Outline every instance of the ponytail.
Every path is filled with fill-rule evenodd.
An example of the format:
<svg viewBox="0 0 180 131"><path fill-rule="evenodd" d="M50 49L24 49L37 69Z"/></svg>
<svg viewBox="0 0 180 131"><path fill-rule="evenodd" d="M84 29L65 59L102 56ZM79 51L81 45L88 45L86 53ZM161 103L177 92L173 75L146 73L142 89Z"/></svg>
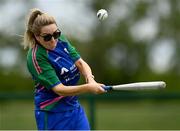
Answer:
<svg viewBox="0 0 180 131"><path fill-rule="evenodd" d="M24 49L29 48L31 48L35 43L36 45L36 40L34 35L38 35L42 32L40 32L42 27L50 24L56 24L54 17L48 15L44 13L38 9L35 8L31 10L28 16L27 22L26 25L26 30L25 30L23 43Z"/></svg>

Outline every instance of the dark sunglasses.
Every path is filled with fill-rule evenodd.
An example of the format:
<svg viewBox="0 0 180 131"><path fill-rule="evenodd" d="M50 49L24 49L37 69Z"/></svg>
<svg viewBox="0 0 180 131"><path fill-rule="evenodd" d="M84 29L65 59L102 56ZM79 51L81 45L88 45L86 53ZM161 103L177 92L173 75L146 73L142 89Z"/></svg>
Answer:
<svg viewBox="0 0 180 131"><path fill-rule="evenodd" d="M58 29L51 35L52 34L40 35L44 40L45 41L47 42L51 40L53 36L54 39L58 39L61 35L61 31Z"/></svg>

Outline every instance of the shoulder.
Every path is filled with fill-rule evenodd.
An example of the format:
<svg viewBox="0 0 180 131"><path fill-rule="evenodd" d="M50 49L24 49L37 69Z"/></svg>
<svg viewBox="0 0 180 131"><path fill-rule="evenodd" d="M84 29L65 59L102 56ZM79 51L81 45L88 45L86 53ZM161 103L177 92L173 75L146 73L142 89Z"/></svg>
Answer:
<svg viewBox="0 0 180 131"><path fill-rule="evenodd" d="M40 45L36 45L30 49L29 50L27 56L27 66L30 73L34 75L38 75L38 74L42 73L43 69L48 66L48 59L47 50L41 46Z"/></svg>
<svg viewBox="0 0 180 131"><path fill-rule="evenodd" d="M34 46L34 47L29 49L27 56L27 59L28 61L31 60L37 59L35 60L40 59L47 58L48 51L46 51L48 50L43 47L37 44Z"/></svg>
<svg viewBox="0 0 180 131"><path fill-rule="evenodd" d="M68 41L67 37L63 34L58 38L60 39L58 39L61 44L60 45L66 48L68 48L72 46L70 42Z"/></svg>
<svg viewBox="0 0 180 131"><path fill-rule="evenodd" d="M60 41L67 42L68 44L69 41L68 40L64 34L61 34L61 36L59 38Z"/></svg>

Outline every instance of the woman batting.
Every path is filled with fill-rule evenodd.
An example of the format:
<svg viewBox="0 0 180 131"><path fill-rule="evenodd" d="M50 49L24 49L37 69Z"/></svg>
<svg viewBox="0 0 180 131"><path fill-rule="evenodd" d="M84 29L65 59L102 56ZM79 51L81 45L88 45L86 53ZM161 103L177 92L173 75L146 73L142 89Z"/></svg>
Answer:
<svg viewBox="0 0 180 131"><path fill-rule="evenodd" d="M38 130L90 130L89 124L85 113L77 98L77 95L85 93L90 93L99 94L107 92L102 88L103 84L100 84L95 81L90 67L81 57L79 53L76 50L65 37L65 36L61 34L61 31L58 27L54 17L42 12L38 9L32 9L29 13L27 21L26 30L24 34L24 41L23 43L25 48L29 48L27 55L27 66L30 73L35 83L35 93L34 97L35 101L35 116ZM86 80L86 84L78 85L77 84L80 77L80 73L84 76Z"/></svg>

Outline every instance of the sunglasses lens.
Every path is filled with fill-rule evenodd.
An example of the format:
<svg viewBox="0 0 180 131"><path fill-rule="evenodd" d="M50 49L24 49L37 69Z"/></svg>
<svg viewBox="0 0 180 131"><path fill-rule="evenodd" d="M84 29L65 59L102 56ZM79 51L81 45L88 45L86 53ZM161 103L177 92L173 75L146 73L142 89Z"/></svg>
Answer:
<svg viewBox="0 0 180 131"><path fill-rule="evenodd" d="M60 37L61 33L61 31L57 30L57 31L52 34L54 35L48 34L44 36L41 36L45 39L43 40L47 42L49 41L53 38L52 37L55 39L58 39Z"/></svg>
<svg viewBox="0 0 180 131"><path fill-rule="evenodd" d="M50 41L52 37L53 36L49 34L44 36L42 37L44 37L44 41Z"/></svg>
<svg viewBox="0 0 180 131"><path fill-rule="evenodd" d="M54 39L56 39L60 37L61 33L62 32L57 31L59 32L55 32L53 35Z"/></svg>

